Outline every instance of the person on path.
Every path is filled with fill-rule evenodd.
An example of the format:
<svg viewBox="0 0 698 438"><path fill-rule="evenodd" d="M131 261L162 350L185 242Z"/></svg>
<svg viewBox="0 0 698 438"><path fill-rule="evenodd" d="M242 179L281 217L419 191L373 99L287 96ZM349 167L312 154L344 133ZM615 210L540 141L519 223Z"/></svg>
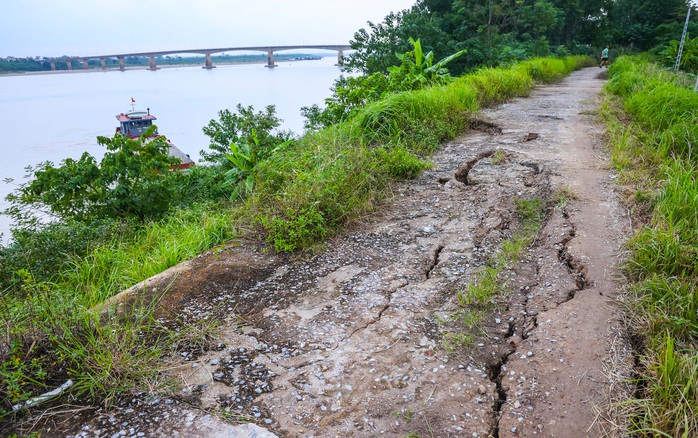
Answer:
<svg viewBox="0 0 698 438"><path fill-rule="evenodd" d="M599 68L602 68L605 64L607 68L608 62L609 50L609 46L607 45L602 51L601 56L602 60L600 66L599 64Z"/></svg>

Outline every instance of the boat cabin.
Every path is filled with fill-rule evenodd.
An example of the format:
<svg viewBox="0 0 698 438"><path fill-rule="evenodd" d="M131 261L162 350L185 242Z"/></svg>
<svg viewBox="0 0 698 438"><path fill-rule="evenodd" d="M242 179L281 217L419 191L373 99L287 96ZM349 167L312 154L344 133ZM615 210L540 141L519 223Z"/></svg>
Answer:
<svg viewBox="0 0 698 438"><path fill-rule="evenodd" d="M128 111L130 112L118 114L116 117L119 122L119 126L116 128L116 132L121 134L130 138L137 138L148 128L152 125L156 117L150 115L149 111ZM158 135L157 129L153 135Z"/></svg>
<svg viewBox="0 0 698 438"><path fill-rule="evenodd" d="M115 116L120 123L115 132L133 139L140 137L145 130L152 126L153 122L156 118L150 114L149 108L148 111L138 111L132 110L126 113L121 113ZM179 159L181 162L178 167L181 169L186 169L195 165L195 162L191 159L189 155L184 153L167 139L167 143L169 147L169 155ZM146 142L151 140L152 138L159 137L159 133L156 129L151 138L147 139Z"/></svg>

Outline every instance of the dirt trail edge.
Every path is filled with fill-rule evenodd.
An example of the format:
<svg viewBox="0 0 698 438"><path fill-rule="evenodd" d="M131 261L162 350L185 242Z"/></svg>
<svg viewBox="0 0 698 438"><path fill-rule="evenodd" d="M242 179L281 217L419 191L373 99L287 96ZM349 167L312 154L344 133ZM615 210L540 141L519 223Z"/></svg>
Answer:
<svg viewBox="0 0 698 438"><path fill-rule="evenodd" d="M320 254L299 258L262 252L247 243L208 253L155 277L118 298L125 303L134 296L166 290L158 316L174 329L217 318L224 321L212 342L183 345L173 354L171 372L184 383L184 392L162 399L144 394L120 402L115 410L87 415L80 425L60 436L241 437L429 436L434 437L596 437L604 435L608 394L626 375L630 357L617 338L620 330L614 306L621 247L630 225L615 196L600 136L601 130L589 112L595 108L603 82L594 68L578 71L559 84L537 88L530 96L482 112L478 128L443 146L433 158L434 167L415 180L400 185L380 216L328 243ZM465 289L487 260L518 227L515 200L547 197L563 189L576 197L568 206L551 210L541 234L522 260L508 272L507 286L513 291L477 326L473 343L450 351L443 347L443 338L460 334L459 322L448 321L457 311L456 292ZM250 419L243 426L223 421L225 417Z"/></svg>

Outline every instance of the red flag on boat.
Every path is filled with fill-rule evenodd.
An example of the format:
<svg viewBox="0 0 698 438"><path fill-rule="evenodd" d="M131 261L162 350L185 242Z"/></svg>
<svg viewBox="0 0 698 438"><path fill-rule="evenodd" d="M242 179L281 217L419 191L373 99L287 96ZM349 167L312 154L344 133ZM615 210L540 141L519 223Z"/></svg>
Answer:
<svg viewBox="0 0 698 438"><path fill-rule="evenodd" d="M132 103L135 103L135 101L131 96L131 99Z"/></svg>

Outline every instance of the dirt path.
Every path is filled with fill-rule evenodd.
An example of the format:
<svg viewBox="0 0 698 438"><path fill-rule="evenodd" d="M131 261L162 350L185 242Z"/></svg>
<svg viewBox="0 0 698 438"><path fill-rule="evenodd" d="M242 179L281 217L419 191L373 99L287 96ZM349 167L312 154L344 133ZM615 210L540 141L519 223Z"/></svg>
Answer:
<svg viewBox="0 0 698 438"><path fill-rule="evenodd" d="M608 391L623 375L615 364L626 360L615 339L618 333L613 304L618 283L614 280L627 220L614 195L600 137L601 129L590 116L603 83L597 69L584 69L557 85L541 87L530 96L483 112L481 128L443 146L433 159L434 167L415 180L400 186L380 217L343 234L315 256L293 259L242 245L200 257L149 281L150 289L170 286L161 317L186 323L217 315L226 322L209 348L181 348L172 372L186 385L180 395L164 400L143 395L122 403L114 412L92 415L66 436L244 436L329 437L340 436L527 437L597 437L603 434L603 417ZM473 344L447 351L442 339L462 332L462 324L448 321L457 311L456 291L463 290L497 247L517 229L515 199L544 198L563 189L576 196L575 202L552 211L540 236L525 258L510 271L508 284L514 292L477 326ZM226 415L250 417L257 425L234 426L219 419Z"/></svg>

